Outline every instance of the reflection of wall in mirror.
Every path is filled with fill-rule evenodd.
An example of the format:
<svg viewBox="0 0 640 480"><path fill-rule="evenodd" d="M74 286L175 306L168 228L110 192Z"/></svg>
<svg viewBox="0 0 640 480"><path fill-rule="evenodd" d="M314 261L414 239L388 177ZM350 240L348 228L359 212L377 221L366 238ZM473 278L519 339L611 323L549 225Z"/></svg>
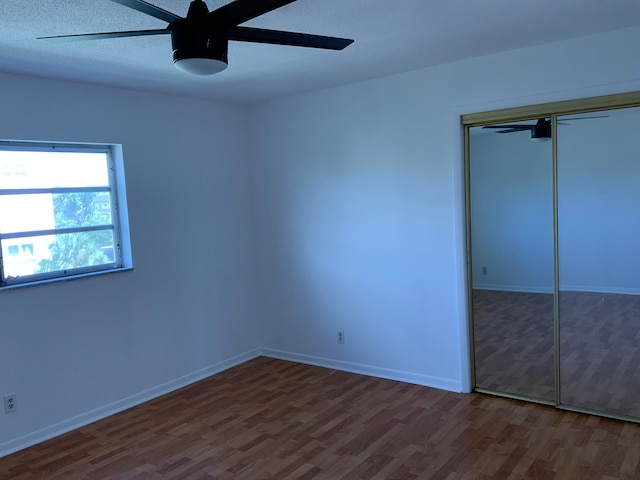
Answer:
<svg viewBox="0 0 640 480"><path fill-rule="evenodd" d="M550 143L531 142L529 131L501 134L484 130L472 132L470 145L471 163L471 193L473 281L475 287L500 290L531 291L551 291L553 283L552 151Z"/></svg>
<svg viewBox="0 0 640 480"><path fill-rule="evenodd" d="M640 215L640 144L634 136L640 127L640 108L604 113L610 117L570 122L558 127L558 191L560 286L562 290L594 291L618 293L640 293ZM482 133L471 131L471 197L473 282L474 288L538 292L551 292L553 287L553 261L551 144L531 142L527 131L510 134Z"/></svg>

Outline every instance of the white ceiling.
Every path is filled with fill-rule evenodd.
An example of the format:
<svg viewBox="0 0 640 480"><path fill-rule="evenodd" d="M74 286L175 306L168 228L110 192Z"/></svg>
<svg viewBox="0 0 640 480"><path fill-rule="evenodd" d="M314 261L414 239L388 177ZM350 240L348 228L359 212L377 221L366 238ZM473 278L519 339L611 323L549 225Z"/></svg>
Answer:
<svg viewBox="0 0 640 480"><path fill-rule="evenodd" d="M35 39L40 36L126 30L165 28L164 22L108 0L2 0L0 19L0 70L127 87L240 103L249 103L294 93L329 87L492 53L640 25L640 0L311 0L299 0L247 23L252 26L350 38L356 42L342 51L333 51L249 43L229 42L229 69L213 77L194 77L173 68L170 36L140 37L67 43L53 43ZM186 16L189 0L148 0L158 6L181 16ZM226 0L207 0L210 11L230 1Z"/></svg>

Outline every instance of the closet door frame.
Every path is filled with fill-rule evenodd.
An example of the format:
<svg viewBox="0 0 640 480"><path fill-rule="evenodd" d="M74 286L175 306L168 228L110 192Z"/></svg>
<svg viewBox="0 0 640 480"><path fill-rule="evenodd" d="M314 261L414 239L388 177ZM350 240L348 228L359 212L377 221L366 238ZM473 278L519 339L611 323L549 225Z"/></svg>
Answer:
<svg viewBox="0 0 640 480"><path fill-rule="evenodd" d="M560 351L559 291L558 224L557 154L557 120L558 116L627 108L640 106L640 92L625 93L512 108L461 115L461 122L464 129L465 210L466 226L466 255L468 331L470 368L473 391L533 402L552 405L560 409L590 414L640 423L640 418L602 412L561 404ZM553 290L554 299L553 314L554 319L555 379L555 403L505 392L493 391L476 387L474 326L472 296L471 206L470 191L470 128L494 124L519 122L533 118L551 118L552 126L553 238L554 285Z"/></svg>

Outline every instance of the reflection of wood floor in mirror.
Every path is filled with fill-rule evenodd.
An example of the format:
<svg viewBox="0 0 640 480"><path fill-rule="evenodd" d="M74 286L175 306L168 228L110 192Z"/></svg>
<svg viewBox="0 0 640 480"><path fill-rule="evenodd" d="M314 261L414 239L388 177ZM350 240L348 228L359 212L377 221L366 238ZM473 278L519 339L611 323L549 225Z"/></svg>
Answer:
<svg viewBox="0 0 640 480"><path fill-rule="evenodd" d="M561 395L563 404L623 415L640 417L640 296L589 292L560 292L560 321ZM554 384L553 300L552 294L474 290L473 296L476 373L476 386L491 390L517 394L551 401L555 401Z"/></svg>

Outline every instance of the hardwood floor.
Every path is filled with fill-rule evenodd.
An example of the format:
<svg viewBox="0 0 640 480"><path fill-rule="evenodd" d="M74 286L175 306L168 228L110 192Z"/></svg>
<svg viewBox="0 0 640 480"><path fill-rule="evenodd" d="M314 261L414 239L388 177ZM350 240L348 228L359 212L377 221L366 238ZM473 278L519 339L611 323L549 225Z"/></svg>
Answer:
<svg viewBox="0 0 640 480"><path fill-rule="evenodd" d="M0 459L0 478L15 480L38 478L57 479L238 479L315 480L508 479L640 479L640 425L569 412L543 406L477 394L457 394L414 385L261 357L175 392L41 444Z"/></svg>

